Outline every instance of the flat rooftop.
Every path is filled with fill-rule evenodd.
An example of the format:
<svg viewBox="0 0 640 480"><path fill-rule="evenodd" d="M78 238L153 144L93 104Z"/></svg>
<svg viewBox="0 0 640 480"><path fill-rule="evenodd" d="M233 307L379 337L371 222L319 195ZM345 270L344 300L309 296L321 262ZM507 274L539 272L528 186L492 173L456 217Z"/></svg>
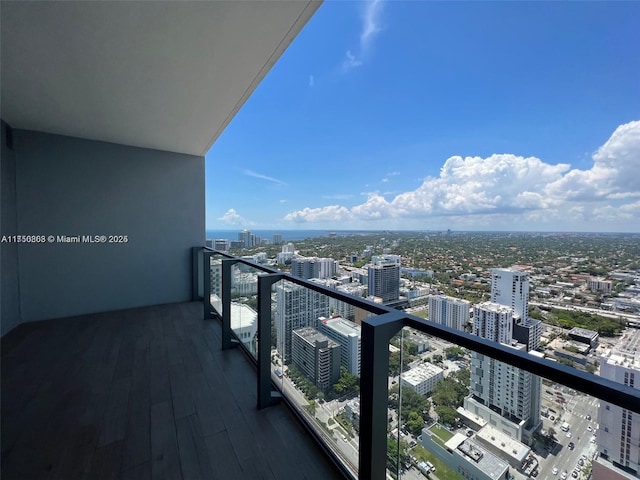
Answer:
<svg viewBox="0 0 640 480"><path fill-rule="evenodd" d="M516 462L523 463L531 449L527 446L511 437L497 430L490 425L487 425L476 433L476 437L502 451L506 456L513 458Z"/></svg>
<svg viewBox="0 0 640 480"><path fill-rule="evenodd" d="M402 373L401 378L405 381L413 385L417 385L418 384L433 377L443 373L444 371L443 369L435 365L427 363L423 363L413 368L406 372Z"/></svg>

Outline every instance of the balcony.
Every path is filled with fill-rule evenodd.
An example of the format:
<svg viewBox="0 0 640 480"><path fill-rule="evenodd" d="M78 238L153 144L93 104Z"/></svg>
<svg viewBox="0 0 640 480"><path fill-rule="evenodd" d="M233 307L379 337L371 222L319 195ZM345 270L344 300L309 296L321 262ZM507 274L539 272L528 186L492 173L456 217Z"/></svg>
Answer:
<svg viewBox="0 0 640 480"><path fill-rule="evenodd" d="M631 388L455 331L419 319L235 257L197 247L193 251L193 293L202 295L202 301L152 306L22 324L2 338L2 479L52 478L123 478L127 479L268 478L348 478L383 479L390 474L399 478L415 478L419 466L430 462L449 479L464 472L463 455L491 458L497 469L520 478L537 468L550 470L558 464L577 469L585 451L590 465L597 457L591 433L581 438L579 430L592 432L598 397L638 413L640 396ZM543 377L543 384L563 389L570 403L540 419L542 430L570 419L573 437L561 432L542 438L539 432L517 446L528 453L526 443L534 444L533 455L513 455L508 461L491 451L478 430L476 443L463 439L438 423L429 422L419 434L404 434L388 417L401 415L410 397L408 388L398 388L393 414L389 409L389 342L396 333L405 336L407 326L430 334L433 342L446 341L520 367ZM280 281L319 294L312 304L316 309L329 297L375 315L361 319L362 337L360 395L349 409L348 424L332 422L338 412L331 411L334 400L310 403L292 383L292 376L273 356L272 343L258 341L272 334L272 301L278 298L271 293ZM253 276L257 283L240 297L230 292ZM395 459L390 459L388 437L397 439ZM542 402L560 401L546 389ZM250 298L256 299L257 315L246 304ZM409 453L399 451L404 442L411 445ZM409 354L402 337L400 354ZM211 278L222 278L221 284L211 285ZM470 431L468 422L461 430Z"/></svg>

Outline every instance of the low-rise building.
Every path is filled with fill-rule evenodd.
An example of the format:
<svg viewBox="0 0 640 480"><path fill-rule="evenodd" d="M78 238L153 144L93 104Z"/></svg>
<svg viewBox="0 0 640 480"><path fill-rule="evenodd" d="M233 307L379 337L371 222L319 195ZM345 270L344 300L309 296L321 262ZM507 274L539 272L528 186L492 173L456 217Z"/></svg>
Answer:
<svg viewBox="0 0 640 480"><path fill-rule="evenodd" d="M437 383L444 378L444 370L438 366L428 363L423 363L401 374L401 384L412 389L418 394L425 395L431 392Z"/></svg>
<svg viewBox="0 0 640 480"><path fill-rule="evenodd" d="M591 348L595 348L598 344L599 340L599 336L598 332L578 327L573 327L569 333L569 337L574 341L589 345Z"/></svg>
<svg viewBox="0 0 640 480"><path fill-rule="evenodd" d="M487 449L499 457L507 461L514 468L519 469L523 466L527 458L531 452L531 448L524 444L495 429L491 425L487 425L478 431L474 438Z"/></svg>
<svg viewBox="0 0 640 480"><path fill-rule="evenodd" d="M442 438L433 439L438 436L428 428L424 428L420 437L421 444L454 471L467 480L507 480L509 476L509 466L508 462L498 457L478 442L459 433L453 434L442 447Z"/></svg>

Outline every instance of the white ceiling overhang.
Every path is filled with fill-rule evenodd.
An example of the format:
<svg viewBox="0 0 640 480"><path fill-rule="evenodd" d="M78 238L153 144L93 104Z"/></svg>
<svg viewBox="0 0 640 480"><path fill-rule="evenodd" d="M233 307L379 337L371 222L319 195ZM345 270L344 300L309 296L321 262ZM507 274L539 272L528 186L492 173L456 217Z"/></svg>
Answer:
<svg viewBox="0 0 640 480"><path fill-rule="evenodd" d="M215 1L155 1L1 2L1 118L13 127L148 148L198 155L204 155L259 83L317 9L322 2L305 0Z"/></svg>

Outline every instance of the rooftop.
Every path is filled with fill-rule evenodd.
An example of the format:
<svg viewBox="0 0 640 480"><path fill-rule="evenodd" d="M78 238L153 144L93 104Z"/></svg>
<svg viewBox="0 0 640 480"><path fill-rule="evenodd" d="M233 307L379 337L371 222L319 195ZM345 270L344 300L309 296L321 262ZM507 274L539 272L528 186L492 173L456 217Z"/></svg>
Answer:
<svg viewBox="0 0 640 480"><path fill-rule="evenodd" d="M413 368L406 372L402 373L402 380L403 380L413 385L421 384L420 383L433 377L443 373L443 369L435 365L427 363L423 363Z"/></svg>
<svg viewBox="0 0 640 480"><path fill-rule="evenodd" d="M344 336L355 336L360 337L361 333L361 326L356 324L341 317L331 318L328 319L324 317L320 317L320 321L340 334Z"/></svg>

